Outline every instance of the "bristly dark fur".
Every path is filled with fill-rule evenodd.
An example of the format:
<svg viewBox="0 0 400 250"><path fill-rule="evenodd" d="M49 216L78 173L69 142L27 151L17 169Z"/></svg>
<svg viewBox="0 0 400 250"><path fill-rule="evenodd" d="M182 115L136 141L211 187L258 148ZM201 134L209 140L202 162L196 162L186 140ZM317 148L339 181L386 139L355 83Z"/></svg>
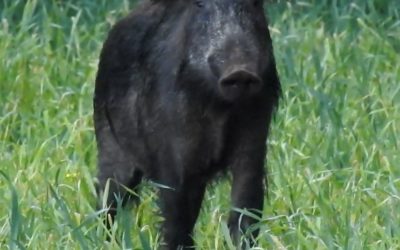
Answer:
<svg viewBox="0 0 400 250"><path fill-rule="evenodd" d="M161 207L164 218L164 240L168 249L193 246L192 230L200 208L206 185L217 172L228 170L233 174L232 201L234 207L254 210L260 217L263 208L266 144L271 117L278 104L280 85L273 54L272 44L263 10L254 0L196 0L153 0L142 2L131 14L117 23L110 32L101 52L94 99L94 122L98 149L99 181L99 191L103 192L107 181L111 179L108 199L109 213L113 218L116 207L116 195L128 201L128 196L124 186L133 189L140 183L142 176L172 188L160 190ZM246 215L241 220L238 212L232 211L229 220L229 226L236 243L240 244L240 235L257 220ZM255 229L253 236L258 235Z"/></svg>

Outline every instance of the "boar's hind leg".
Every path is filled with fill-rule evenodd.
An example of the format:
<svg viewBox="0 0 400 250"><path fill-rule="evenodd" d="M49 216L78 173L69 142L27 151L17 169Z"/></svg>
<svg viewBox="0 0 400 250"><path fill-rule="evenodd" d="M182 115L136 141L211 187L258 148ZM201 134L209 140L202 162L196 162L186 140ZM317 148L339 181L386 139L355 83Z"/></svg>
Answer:
<svg viewBox="0 0 400 250"><path fill-rule="evenodd" d="M176 188L172 189L165 188L161 189L160 197L162 204L162 212L165 219L164 224L164 235L167 246L165 249L173 250L178 249L193 249L194 242L191 235L195 223L200 209L205 189L205 183L200 183L195 180L191 180L189 183L185 183Z"/></svg>
<svg viewBox="0 0 400 250"><path fill-rule="evenodd" d="M121 149L113 140L108 140L107 143L103 143L103 147L99 146L99 169L98 178L99 184L98 188L100 207L103 201L104 192L108 190L106 202L106 206L108 210L109 219L107 219L107 225L110 226L108 223L110 218L112 222L116 214L117 207L119 201L123 207L132 200L137 199L136 190L138 185L141 181L143 173L139 170L134 168L132 162Z"/></svg>

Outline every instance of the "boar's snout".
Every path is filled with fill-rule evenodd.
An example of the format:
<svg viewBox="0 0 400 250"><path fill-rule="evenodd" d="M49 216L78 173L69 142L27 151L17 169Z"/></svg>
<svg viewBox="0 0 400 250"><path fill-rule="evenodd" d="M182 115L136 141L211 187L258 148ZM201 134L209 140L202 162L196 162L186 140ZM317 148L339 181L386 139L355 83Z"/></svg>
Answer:
<svg viewBox="0 0 400 250"><path fill-rule="evenodd" d="M257 93L261 90L262 86L262 80L254 73L244 68L236 68L222 75L223 76L219 79L218 84L219 88L224 99L231 101L251 96Z"/></svg>

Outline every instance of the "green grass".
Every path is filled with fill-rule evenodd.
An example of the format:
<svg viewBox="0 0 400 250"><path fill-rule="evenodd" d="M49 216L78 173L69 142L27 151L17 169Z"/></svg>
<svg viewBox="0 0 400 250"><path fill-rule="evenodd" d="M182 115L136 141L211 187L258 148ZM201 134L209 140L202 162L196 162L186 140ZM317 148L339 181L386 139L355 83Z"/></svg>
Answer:
<svg viewBox="0 0 400 250"><path fill-rule="evenodd" d="M352 1L328 0L309 0L305 1L274 1L269 8L272 34L284 95L273 125L269 145L269 198L266 202L259 240L261 249L400 249L400 6L397 0L356 0ZM96 171L96 154L91 117L92 111L92 95L99 51L110 26L134 5L125 1L107 1L5 0L0 2L0 198L0 249L154 249L160 244L159 224L162 218L157 215L157 190L147 183L143 188L141 204L132 212L127 210L111 231L121 242L105 242L107 234L98 218L99 211L94 210L95 196L93 181ZM223 180L209 186L201 214L196 227L196 242L200 249L229 249L226 220L229 209L229 182Z"/></svg>

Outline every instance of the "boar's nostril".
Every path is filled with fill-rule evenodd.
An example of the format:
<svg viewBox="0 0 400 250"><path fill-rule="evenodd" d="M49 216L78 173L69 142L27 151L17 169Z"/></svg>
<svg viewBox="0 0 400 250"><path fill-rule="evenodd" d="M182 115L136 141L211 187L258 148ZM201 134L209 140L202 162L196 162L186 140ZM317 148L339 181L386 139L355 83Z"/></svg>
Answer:
<svg viewBox="0 0 400 250"><path fill-rule="evenodd" d="M255 74L249 71L242 69L231 71L229 73L224 75L219 81L219 88L223 97L228 100L233 101L239 98L250 96L257 93L261 90L262 86L262 82L260 78Z"/></svg>
<svg viewBox="0 0 400 250"><path fill-rule="evenodd" d="M240 83L238 82L234 79L228 79L226 80L221 81L221 85L228 87L233 87L238 85Z"/></svg>
<svg viewBox="0 0 400 250"><path fill-rule="evenodd" d="M249 88L250 93L256 93L260 91L262 87L262 83L261 79L257 77L256 79L253 79L247 82L247 85Z"/></svg>
<svg viewBox="0 0 400 250"><path fill-rule="evenodd" d="M262 84L262 82L260 78L256 75L252 73L245 70L239 70L231 73L221 78L219 82L221 89L224 90L224 88L237 88L242 90L240 91L243 91L253 93L257 92L260 88ZM243 94L245 93L240 93Z"/></svg>

